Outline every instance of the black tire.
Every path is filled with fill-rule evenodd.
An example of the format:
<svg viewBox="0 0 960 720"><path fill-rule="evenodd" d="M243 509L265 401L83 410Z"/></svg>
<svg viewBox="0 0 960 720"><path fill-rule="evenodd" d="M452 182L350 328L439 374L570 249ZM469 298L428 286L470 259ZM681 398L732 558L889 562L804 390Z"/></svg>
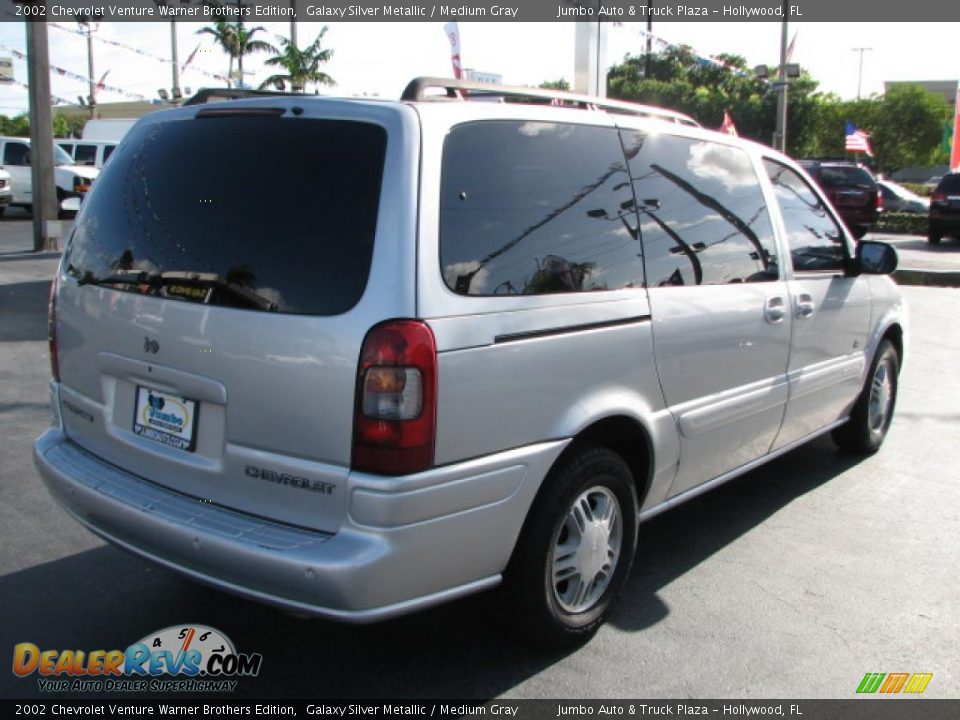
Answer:
<svg viewBox="0 0 960 720"><path fill-rule="evenodd" d="M900 360L896 349L890 340L881 341L870 367L866 383L852 410L849 421L833 431L833 441L843 450L860 454L873 454L879 449L885 438L893 416L897 395ZM878 413L884 405L882 414Z"/></svg>
<svg viewBox="0 0 960 720"><path fill-rule="evenodd" d="M1 219L4 215L7 208L6 206L0 206L0 217Z"/></svg>
<svg viewBox="0 0 960 720"><path fill-rule="evenodd" d="M937 245L941 242L943 235L939 232L929 231L927 238L928 243L932 245Z"/></svg>
<svg viewBox="0 0 960 720"><path fill-rule="evenodd" d="M539 645L552 649L570 648L586 642L606 619L630 572L636 549L638 504L635 484L631 472L621 457L607 448L584 444L567 451L546 479L527 519L505 577L505 589L517 627ZM554 573L555 550L566 544L572 575L555 582ZM573 536L574 513L578 510L588 521L579 538ZM604 511L612 508L614 512L604 537ZM581 587L585 587L585 596L579 604L574 601ZM587 582L573 569L586 569ZM568 550L573 542L579 547L576 552ZM619 514L619 528L614 527Z"/></svg>

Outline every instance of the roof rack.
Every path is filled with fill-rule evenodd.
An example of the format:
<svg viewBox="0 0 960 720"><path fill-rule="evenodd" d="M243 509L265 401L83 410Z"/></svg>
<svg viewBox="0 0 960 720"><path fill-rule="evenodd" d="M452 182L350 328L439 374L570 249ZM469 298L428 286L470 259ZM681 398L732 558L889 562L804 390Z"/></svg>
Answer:
<svg viewBox="0 0 960 720"><path fill-rule="evenodd" d="M436 77L417 77L408 84L401 97L402 101L416 102L429 101L454 101L499 99L507 103L552 105L590 110L603 110L610 113L647 117L689 126L700 127L698 123L687 115L672 110L562 91L503 85ZM444 95L428 94L429 89L440 89L444 91Z"/></svg>
<svg viewBox="0 0 960 720"><path fill-rule="evenodd" d="M284 96L303 96L303 93L257 90L242 88L203 88L184 102L183 106L205 104L215 102L248 98Z"/></svg>

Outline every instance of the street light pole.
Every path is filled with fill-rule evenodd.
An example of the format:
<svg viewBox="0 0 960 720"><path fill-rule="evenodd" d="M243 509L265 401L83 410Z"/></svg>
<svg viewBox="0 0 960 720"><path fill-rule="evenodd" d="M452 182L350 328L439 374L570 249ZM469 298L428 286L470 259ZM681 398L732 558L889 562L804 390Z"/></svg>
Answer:
<svg viewBox="0 0 960 720"><path fill-rule="evenodd" d="M89 101L90 113L91 119L96 118L97 114L96 105L96 80L94 76L94 66L93 53L92 34L93 30L91 24L87 21L86 26L87 47L88 53Z"/></svg>
<svg viewBox="0 0 960 720"><path fill-rule="evenodd" d="M291 16L290 25L290 42L293 47L297 48L297 26L296 21L293 16ZM295 12L296 8L296 0L290 0L291 9Z"/></svg>
<svg viewBox="0 0 960 720"><path fill-rule="evenodd" d="M780 60L778 72L777 90L778 94L777 101L776 128L773 139L774 148L786 154L787 138L788 83L787 76L788 13L789 9L787 0L783 0L783 15L781 39Z"/></svg>
<svg viewBox="0 0 960 720"><path fill-rule="evenodd" d="M178 59L178 47L176 31L176 20L170 20L171 42L172 68L172 81L173 79L172 95L175 100L182 96L182 92L180 88L180 69Z"/></svg>
<svg viewBox="0 0 960 720"><path fill-rule="evenodd" d="M651 72L652 37L652 17L651 10L653 0L647 0L647 29L646 46L645 69L644 79L649 81Z"/></svg>
<svg viewBox="0 0 960 720"><path fill-rule="evenodd" d="M859 52L859 68L858 75L857 100L861 99L862 77L864 52L868 51L872 51L873 47L859 47L857 48L852 48L852 51Z"/></svg>

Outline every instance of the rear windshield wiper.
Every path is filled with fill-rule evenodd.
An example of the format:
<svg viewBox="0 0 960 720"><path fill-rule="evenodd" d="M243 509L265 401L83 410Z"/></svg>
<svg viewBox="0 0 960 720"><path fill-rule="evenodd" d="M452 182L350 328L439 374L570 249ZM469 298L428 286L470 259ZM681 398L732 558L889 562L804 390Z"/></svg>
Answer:
<svg viewBox="0 0 960 720"><path fill-rule="evenodd" d="M153 275L144 271L133 273L123 273L113 274L99 278L88 272L81 275L79 271L72 265L68 265L67 272L78 278L77 285L127 285L154 284L160 276L155 274Z"/></svg>
<svg viewBox="0 0 960 720"><path fill-rule="evenodd" d="M263 310L274 312L279 309L279 305L274 301L258 293L253 289L224 280L220 275L213 273L202 273L175 271L163 273L151 273L144 271L112 274L101 278L96 277L88 272L78 279L78 285L146 285L155 290L173 287L185 287L226 292L246 305ZM208 302L210 297L201 298L176 291L170 295L182 300ZM76 276L80 272L70 264L67 271Z"/></svg>

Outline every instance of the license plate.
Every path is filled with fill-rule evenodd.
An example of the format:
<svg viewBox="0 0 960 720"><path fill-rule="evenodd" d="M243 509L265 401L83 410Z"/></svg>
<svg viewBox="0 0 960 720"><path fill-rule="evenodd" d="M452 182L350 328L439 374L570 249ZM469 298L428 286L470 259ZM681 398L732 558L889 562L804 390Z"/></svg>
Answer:
<svg viewBox="0 0 960 720"><path fill-rule="evenodd" d="M195 433L197 421L197 405L195 401L137 385L137 392L133 428L135 434L178 449L191 452L195 449Z"/></svg>

